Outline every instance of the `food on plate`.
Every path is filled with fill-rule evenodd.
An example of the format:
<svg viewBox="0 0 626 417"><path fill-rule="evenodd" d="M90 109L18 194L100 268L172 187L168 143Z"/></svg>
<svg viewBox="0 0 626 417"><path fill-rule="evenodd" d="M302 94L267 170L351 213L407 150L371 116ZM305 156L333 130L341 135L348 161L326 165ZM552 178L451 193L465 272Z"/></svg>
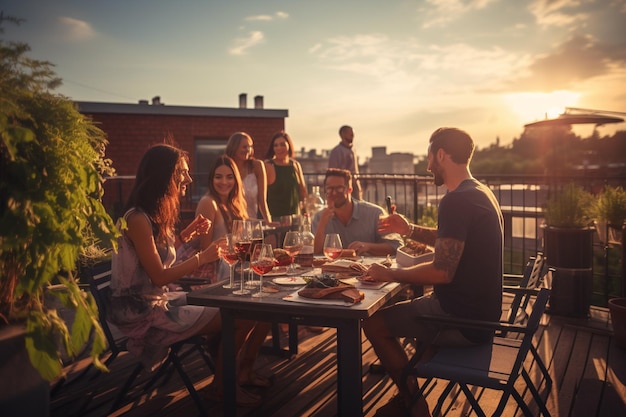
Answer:
<svg viewBox="0 0 626 417"><path fill-rule="evenodd" d="M332 273L337 274L338 278L344 278L354 276L360 276L366 274L369 268L369 267L358 262L353 261L345 259L339 259L332 262L322 265L321 269L323 273Z"/></svg>
<svg viewBox="0 0 626 417"><path fill-rule="evenodd" d="M286 266L291 264L292 263L292 259L288 252L283 249L279 248L274 248L273 251L276 266Z"/></svg>
<svg viewBox="0 0 626 417"><path fill-rule="evenodd" d="M413 256L417 256L433 252L433 250L423 243L412 240L407 240L402 250L406 253Z"/></svg>
<svg viewBox="0 0 626 417"><path fill-rule="evenodd" d="M344 301L351 303L356 303L364 299L364 293L355 288L353 285L346 284L333 277L327 275L323 275L320 277L311 277L305 287L298 292L299 296L307 298L322 299L341 299Z"/></svg>

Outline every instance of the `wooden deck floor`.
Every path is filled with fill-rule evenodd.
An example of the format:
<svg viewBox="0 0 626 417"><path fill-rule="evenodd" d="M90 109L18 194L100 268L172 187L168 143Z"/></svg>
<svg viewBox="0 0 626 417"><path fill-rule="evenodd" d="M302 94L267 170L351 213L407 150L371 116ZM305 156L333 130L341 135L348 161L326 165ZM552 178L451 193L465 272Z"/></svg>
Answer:
<svg viewBox="0 0 626 417"><path fill-rule="evenodd" d="M607 310L594 308L590 319L585 320L546 315L542 329L537 335L540 353L549 369L554 381L550 392L546 392L545 384L540 387L552 416L626 416L626 352L613 344ZM238 417L301 416L329 417L336 416L336 336L333 328L316 335L302 327L299 332L300 342L298 355L288 358L270 354L261 354L257 366L259 373L276 375L273 387L262 391L264 402L259 408L238 409ZM119 387L128 375L134 363L134 359L126 355L116 359L111 366L111 372L91 379L93 372L79 380L71 381L85 364L85 360L68 367L70 381L52 394L51 416L105 416ZM166 384L146 393L139 389L134 389L135 398L110 415L141 416L194 416L199 412L175 373ZM363 342L363 379L364 416L370 416L396 392L386 375L369 374L369 364L377 359L365 336ZM197 357L189 357L185 364L189 374L199 390L211 383L212 377ZM461 394L446 407L447 416L464 416L469 409ZM495 392L484 391L479 400L488 415L496 404ZM212 404L207 400L206 405L213 417L223 415L219 404ZM443 384L439 382L427 398L432 407ZM504 416L522 415L510 399ZM529 363L533 376L538 378L536 367ZM531 410L537 411L532 402Z"/></svg>

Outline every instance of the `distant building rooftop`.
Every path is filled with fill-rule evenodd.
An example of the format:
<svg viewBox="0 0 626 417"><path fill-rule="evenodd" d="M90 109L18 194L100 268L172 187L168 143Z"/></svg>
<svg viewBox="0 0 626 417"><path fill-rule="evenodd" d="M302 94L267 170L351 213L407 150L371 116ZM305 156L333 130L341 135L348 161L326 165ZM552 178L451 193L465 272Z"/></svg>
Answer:
<svg viewBox="0 0 626 417"><path fill-rule="evenodd" d="M288 110L284 109L264 109L262 97L258 95L255 99L255 108L246 108L245 103L240 101L240 107L236 108L188 106L166 105L160 102L160 97L154 97L151 104L146 100L142 100L137 103L112 103L100 102L78 101L75 102L78 107L79 112L92 114L103 113L146 115L196 116L267 118L284 118L288 117Z"/></svg>

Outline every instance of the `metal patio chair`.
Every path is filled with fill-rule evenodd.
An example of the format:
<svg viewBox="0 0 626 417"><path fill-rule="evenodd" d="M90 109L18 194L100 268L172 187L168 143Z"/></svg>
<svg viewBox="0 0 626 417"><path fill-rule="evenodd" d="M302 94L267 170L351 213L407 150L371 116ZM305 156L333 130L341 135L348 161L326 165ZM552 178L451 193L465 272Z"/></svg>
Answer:
<svg viewBox="0 0 626 417"><path fill-rule="evenodd" d="M522 337L518 339L506 337L495 337L491 343L468 347L449 348L441 347L431 359L419 361L428 344L423 344L404 370L404 380L410 375L428 379L447 380L448 382L438 399L433 415L438 415L448 395L457 383L478 416L486 416L470 387L479 387L501 391L500 400L493 415L501 416L508 401L512 396L526 417L534 416L524 399L524 395L516 389L515 383L522 379L538 406L540 412L546 417L550 416L543 399L524 366L524 362L530 351L533 341L533 337L539 327L541 317L544 313L549 296L550 290L543 288L539 290L525 290L536 294L531 313L525 324L513 324L498 322L490 322L438 316L420 316L419 320L428 320L439 324L441 328L468 328L490 330L496 332L519 333ZM422 384L418 395L425 396L427 384Z"/></svg>
<svg viewBox="0 0 626 417"><path fill-rule="evenodd" d="M529 259L519 283L517 286L503 286L503 296L508 295L511 301L507 308L503 310L503 315L501 321L511 324L523 324L528 318L529 304L536 294L532 291L523 291L526 289L539 289L547 282L551 282L551 279L545 279L550 275L556 273L554 268L550 268L547 263L547 259L542 252L538 252L536 256ZM531 343L530 351L536 364L540 370L548 388L552 383L552 379L542 359L539 354L535 345ZM497 336L504 337L508 337L508 332L504 330L496 332ZM505 274L505 278L513 276Z"/></svg>
<svg viewBox="0 0 626 417"><path fill-rule="evenodd" d="M144 386L144 391L148 390L160 379L164 385L173 372L172 365L177 372L195 403L202 417L208 415L203 402L186 372L182 360L194 352L198 352L204 360L212 373L215 369L215 365L206 345L207 339L202 336L195 336L175 343L169 346L169 351L165 360L156 370L154 374ZM116 340L106 318L106 311L108 303L108 291L110 291L111 269L111 261L106 261L86 269L83 274L88 278L90 289L98 307L99 320L108 342L110 355L104 362L108 367L120 353L127 352L126 344L127 338L123 337ZM119 407L138 376L146 368L142 362L138 361L130 375L123 384L109 410L109 414Z"/></svg>

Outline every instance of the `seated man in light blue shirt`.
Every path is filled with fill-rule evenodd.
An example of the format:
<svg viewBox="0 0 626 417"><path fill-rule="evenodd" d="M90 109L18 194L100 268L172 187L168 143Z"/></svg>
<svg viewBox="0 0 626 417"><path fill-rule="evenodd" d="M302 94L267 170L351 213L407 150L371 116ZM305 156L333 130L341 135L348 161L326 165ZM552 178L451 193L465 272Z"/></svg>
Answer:
<svg viewBox="0 0 626 417"><path fill-rule="evenodd" d="M395 233L383 236L378 231L378 224L379 216L384 213L381 207L364 201L352 199L352 181L351 174L348 170L331 168L327 171L324 183L327 207L316 214L312 221L312 229L315 236L314 249L315 253L322 253L325 235L329 233L336 233L340 235L344 248L353 249L357 255L384 256L389 254L394 255L398 247L402 245L401 236Z"/></svg>

